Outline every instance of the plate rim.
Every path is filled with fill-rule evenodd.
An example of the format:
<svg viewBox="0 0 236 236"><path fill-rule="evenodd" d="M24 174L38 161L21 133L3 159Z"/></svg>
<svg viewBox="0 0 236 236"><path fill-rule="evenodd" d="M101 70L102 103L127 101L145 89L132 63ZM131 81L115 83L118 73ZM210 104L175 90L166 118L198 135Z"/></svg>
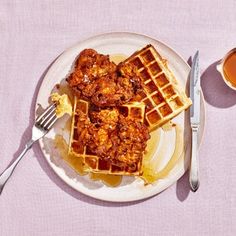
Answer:
<svg viewBox="0 0 236 236"><path fill-rule="evenodd" d="M40 92L45 82L45 78L47 74L51 72L52 66L59 61L61 56L68 51L74 48L80 44L99 38L109 36L114 36L121 37L121 35L141 37L145 39L149 39L153 41L163 45L179 57L188 69L190 73L191 68L182 56L175 50L171 47L162 41L154 38L148 35L133 32L123 31L108 32L91 36L76 42L72 46L68 47L57 56L46 72L40 84L36 98L35 107L35 118L36 116L36 112L38 101L40 94ZM173 185L186 173L187 169L179 176L177 180L170 184L168 186L154 194L147 194L147 196L135 198L127 199L111 199L106 198L106 199L95 195L97 194L91 194L77 188L66 179L68 178L63 178L60 174L48 159L45 155L43 149L43 143L41 138L39 141L39 146L42 154L50 167L58 177L73 189L80 193L84 194L86 196L103 201L117 203L134 202L143 200L148 199L157 195L164 191ZM198 146L198 151L200 147L204 138L205 129L206 123L206 110L205 101L203 93L201 88L201 100L203 115L203 124L201 128L201 133L202 132ZM189 160L188 165L189 167Z"/></svg>

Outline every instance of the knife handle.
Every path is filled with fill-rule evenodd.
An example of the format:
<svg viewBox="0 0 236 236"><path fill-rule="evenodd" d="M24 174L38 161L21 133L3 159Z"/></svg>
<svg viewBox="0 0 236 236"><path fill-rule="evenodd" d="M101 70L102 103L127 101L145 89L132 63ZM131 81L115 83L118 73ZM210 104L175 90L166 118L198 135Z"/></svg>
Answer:
<svg viewBox="0 0 236 236"><path fill-rule="evenodd" d="M198 157L198 127L194 126L192 128L192 146L191 151L192 149L191 158L190 166L189 177L189 181L191 189L194 192L196 192L199 186L199 174Z"/></svg>

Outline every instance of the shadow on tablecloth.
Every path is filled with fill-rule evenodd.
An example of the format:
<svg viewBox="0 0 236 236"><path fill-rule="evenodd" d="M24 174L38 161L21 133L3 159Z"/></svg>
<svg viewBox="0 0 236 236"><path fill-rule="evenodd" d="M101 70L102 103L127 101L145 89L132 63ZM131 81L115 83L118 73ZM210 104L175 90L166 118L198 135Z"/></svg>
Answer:
<svg viewBox="0 0 236 236"><path fill-rule="evenodd" d="M189 171L187 170L183 176L177 181L176 188L176 195L179 200L180 201L182 202L186 200L190 192L190 187L188 177L189 179Z"/></svg>
<svg viewBox="0 0 236 236"><path fill-rule="evenodd" d="M37 84L33 95L31 104L30 108L29 123L28 127L26 129L21 137L20 144L18 150L14 153L13 158L9 164L8 166L10 166L17 158L20 154L24 148L26 144L31 138L32 132L32 128L34 124L35 118L35 106L38 93L40 87L43 79L51 66L56 60L58 57L47 67L47 68L41 76Z"/></svg>
<svg viewBox="0 0 236 236"><path fill-rule="evenodd" d="M222 108L227 108L232 106L236 104L236 91L233 90L226 85L222 78L220 74L216 69L216 65L219 64L219 61L216 61L207 68L203 73L201 77L201 85L204 96L206 102L215 107Z"/></svg>

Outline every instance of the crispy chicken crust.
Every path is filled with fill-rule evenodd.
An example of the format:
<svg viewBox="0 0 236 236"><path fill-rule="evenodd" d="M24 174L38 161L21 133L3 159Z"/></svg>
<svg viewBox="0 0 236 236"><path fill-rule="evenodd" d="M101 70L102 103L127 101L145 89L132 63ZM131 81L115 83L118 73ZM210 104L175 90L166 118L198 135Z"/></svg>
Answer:
<svg viewBox="0 0 236 236"><path fill-rule="evenodd" d="M67 79L68 83L75 93L77 97L90 101L98 107L117 106L124 104L131 100L136 94L141 87L142 83L141 78L137 76L136 67L131 65L126 65L121 62L118 66L109 60L109 56L98 54L95 50L91 49L84 49L80 54L75 64L75 69Z"/></svg>
<svg viewBox="0 0 236 236"><path fill-rule="evenodd" d="M83 114L80 115L77 128L78 132L78 141L89 148L91 152L95 153L97 155L102 158L107 159L111 159L114 164L118 165L124 163L131 165L141 159L146 146L147 141L150 137L149 132L147 127L139 121L125 117L121 114L119 112L115 107L111 109L105 109L98 111L92 111L90 114L90 119L85 119Z"/></svg>
<svg viewBox="0 0 236 236"><path fill-rule="evenodd" d="M79 149L81 147L80 153L83 153L84 147L86 147L86 152L96 155L101 159L111 161L114 165L122 167L122 165L128 166L131 172L136 170L137 166L142 160L148 139L150 138L149 131L146 125L139 120L132 117L125 116L119 109L120 106L132 100L139 92L143 90L143 83L141 79L137 74L137 69L134 65L122 63L117 65L110 61L109 56L98 54L94 49L85 49L80 54L76 61L74 70L66 80L77 98L89 101L90 107L87 114L77 110L78 118L76 140L78 140Z"/></svg>

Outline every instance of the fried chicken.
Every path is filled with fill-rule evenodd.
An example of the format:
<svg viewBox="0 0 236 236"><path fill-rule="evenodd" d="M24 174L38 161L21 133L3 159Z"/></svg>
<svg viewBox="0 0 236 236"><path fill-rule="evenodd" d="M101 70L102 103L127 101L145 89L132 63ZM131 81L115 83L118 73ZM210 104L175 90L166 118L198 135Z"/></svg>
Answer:
<svg viewBox="0 0 236 236"><path fill-rule="evenodd" d="M99 107L118 106L128 102L135 96L138 90L142 88L142 83L141 78L137 76L136 67L132 65L126 65L121 63L117 66L109 60L109 56L98 54L95 50L91 49L84 49L80 54L76 62L74 71L71 74L67 79L70 86L78 97L92 102L94 104Z"/></svg>
<svg viewBox="0 0 236 236"><path fill-rule="evenodd" d="M91 152L97 155L102 158L112 160L112 162L119 166L120 164L125 163L132 167L132 164L137 163L137 160L141 159L144 151L146 147L147 140L150 138L148 129L145 125L140 122L130 118L126 117L119 113L118 109L113 108L111 109L105 109L98 111L92 111L90 114L90 121L84 119L82 113L78 123L78 141L84 144L83 145L88 147Z"/></svg>
<svg viewBox="0 0 236 236"><path fill-rule="evenodd" d="M142 160L145 149L147 144L147 140L150 138L149 131L146 125L141 122L142 117L130 116L120 106L131 101L143 91L144 85L142 79L138 76L137 69L133 64L121 63L117 65L109 60L109 56L98 54L94 49L85 49L80 54L76 61L74 70L66 80L77 98L88 101L89 107L87 112L77 111L78 118L77 122L76 136L74 135L76 141L76 146L79 150L78 153L83 153L86 149L86 154L99 157L99 160L109 163L131 173L136 171Z"/></svg>

